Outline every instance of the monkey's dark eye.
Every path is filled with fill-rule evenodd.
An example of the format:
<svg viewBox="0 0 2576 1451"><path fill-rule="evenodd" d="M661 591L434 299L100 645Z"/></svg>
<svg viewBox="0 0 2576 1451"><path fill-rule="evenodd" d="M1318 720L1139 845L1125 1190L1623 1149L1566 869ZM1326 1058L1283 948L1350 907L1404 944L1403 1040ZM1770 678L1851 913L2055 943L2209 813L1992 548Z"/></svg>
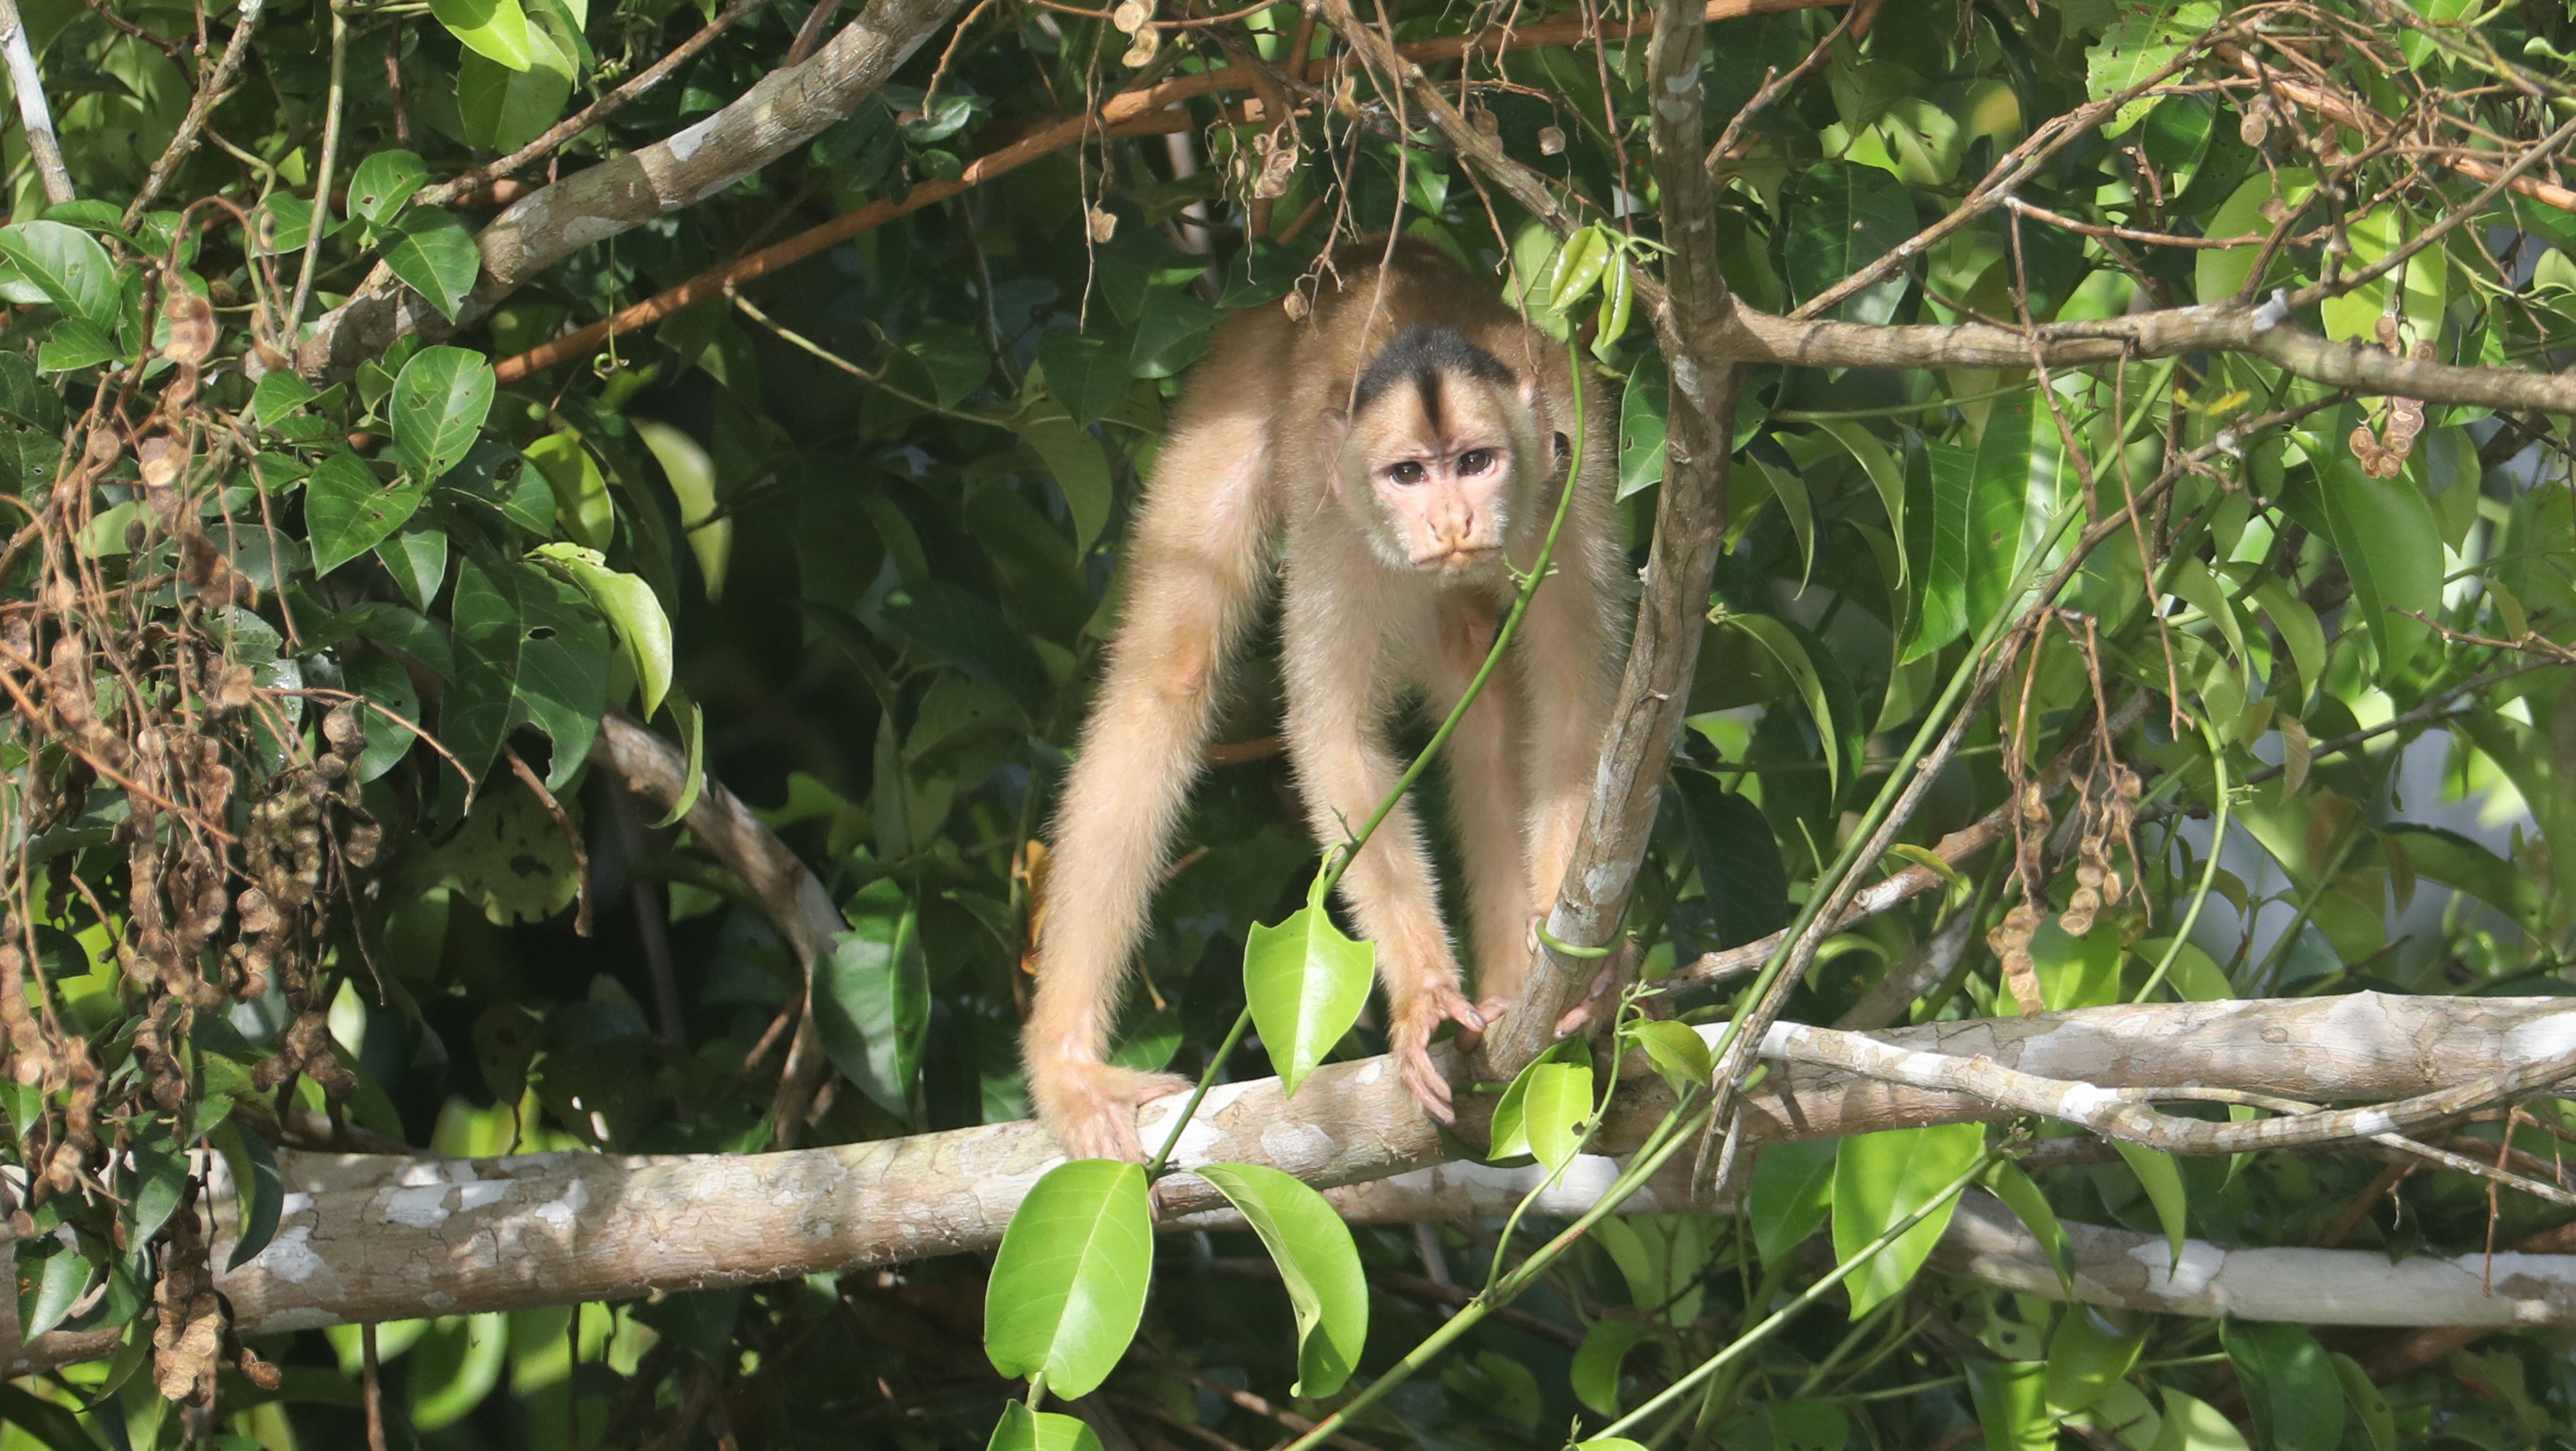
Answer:
<svg viewBox="0 0 2576 1451"><path fill-rule="evenodd" d="M1465 452L1458 458L1457 467L1460 473L1466 475L1480 474L1488 469L1493 461L1493 455L1487 450L1478 449Z"/></svg>
<svg viewBox="0 0 2576 1451"><path fill-rule="evenodd" d="M1426 475L1423 467L1419 462L1405 461L1394 465L1389 471L1390 476L1397 484L1410 485L1421 483Z"/></svg>

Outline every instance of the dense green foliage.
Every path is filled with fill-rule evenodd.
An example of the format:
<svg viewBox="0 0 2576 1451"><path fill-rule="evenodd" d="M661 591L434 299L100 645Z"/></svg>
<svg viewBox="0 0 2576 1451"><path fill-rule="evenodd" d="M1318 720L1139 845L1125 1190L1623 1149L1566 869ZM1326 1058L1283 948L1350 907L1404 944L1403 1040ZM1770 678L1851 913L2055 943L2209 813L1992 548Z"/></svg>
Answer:
<svg viewBox="0 0 2576 1451"><path fill-rule="evenodd" d="M4 133L13 222L0 230L0 641L6 1158L24 1330L119 1332L121 1349L0 1390L0 1446L363 1445L360 1334L346 1326L224 1343L191 1147L243 1184L242 1263L277 1229L281 1148L752 1153L1023 1117L1015 1042L1045 820L1115 608L1121 530L1178 383L1229 309L1283 305L1331 243L1396 227L1514 285L1623 394L1619 493L1641 563L1662 478L1666 366L1631 280L1660 270L1643 40L1516 48L1432 70L1592 227L1569 252L1366 79L1264 77L1305 109L1295 126L1242 124L1242 88L1187 101L1189 132L1088 138L547 369L505 360L745 252L934 180L1136 79L1291 58L1293 4L1129 35L1078 9L988 2L943 28L850 116L709 200L593 243L486 311L472 238L503 192L410 200L630 79L714 13L650 0L270 1L239 79L156 196L126 214L245 13L145 0L23 6L77 200L50 205L21 122ZM2032 371L1748 369L1727 528L1684 741L1630 919L1650 979L1782 927L1983 647L2019 653L1887 863L1938 862L1948 886L1833 937L1788 1015L1830 1023L1968 912L1971 950L1890 1006L1915 1022L2157 998L2566 992L2576 928L2576 518L2561 420L2330 392L2249 355L2206 353ZM2357 345L2474 366L2549 368L2576 337L2576 198L2484 185L2576 108L2565 7L2426 0L2421 31L2387 5L1918 1L1847 29L1717 157L1721 270L1750 306L1788 312L1942 219L2034 136L2015 193L1830 306L1847 322L2069 322L2326 289L2283 319ZM1863 1247L1885 1248L1769 1339L1737 1347L1657 1444L2177 1448L2561 1444L2576 1422L2568 1333L2519 1330L2412 1352L2403 1335L2073 1309L1920 1270L1967 1176L2022 1213L2237 1243L2457 1252L2508 1246L2566 1216L2536 1199L2346 1151L2179 1162L2141 1150L2025 1172L1982 1156L2007 1133L1959 1126L1763 1152L1743 1216L1610 1219L1349 1429L1372 1444L1527 1446L1615 1420ZM1339 1235L1294 1180L1238 1167L1220 1185L1260 1231L1099 1244L1055 1299L982 1314L990 1255L624 1304L389 1322L374 1336L392 1445L842 1445L1073 1444L1075 1423L1003 1404L1038 1369L1141 1446L1266 1443L1371 1381L1446 1320L1440 1275L1482 1284L1498 1223ZM1244 1009L1246 939L1306 904L1318 861L1276 753L1277 673L1266 653L1235 673L1221 737L1158 904L1120 1060L1200 1072ZM753 885L588 760L609 710L651 722L792 845L845 915L811 995L823 1081L779 1090L804 976ZM779 67L806 13L769 6L504 186L509 196L681 131ZM347 377L298 377L292 343L380 261L460 331L401 340ZM1714 127L1837 32L1841 10L1715 21L1704 75ZM1503 1148L1561 1165L1584 1132L1596 1078L1570 1053L1515 1085ZM2548 1181L2576 1108L2546 1098L2445 1140ZM1038 1208L1085 1227L1143 1222L1142 1178L1092 1163L1059 1173ZM1397 43L1480 31L1487 9L1391 6ZM1680 1080L1708 1068L1698 1039L1630 1021L1633 1040ZM2006 843L1957 863L1927 848L2014 800ZM1664 1016L1722 1019L1735 1000L1701 987L1655 999ZM1370 1017L1303 1050L1377 1052ZM2096 126L2049 122L2159 79Z"/></svg>

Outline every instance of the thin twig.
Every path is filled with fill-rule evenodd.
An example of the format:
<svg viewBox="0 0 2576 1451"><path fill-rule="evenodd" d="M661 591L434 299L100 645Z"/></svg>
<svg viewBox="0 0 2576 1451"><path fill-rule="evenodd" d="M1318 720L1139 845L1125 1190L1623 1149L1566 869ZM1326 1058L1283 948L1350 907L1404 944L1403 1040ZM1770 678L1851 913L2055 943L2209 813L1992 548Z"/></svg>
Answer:
<svg viewBox="0 0 2576 1451"><path fill-rule="evenodd" d="M322 242L329 228L331 192L343 128L346 92L347 19L336 3L332 5L331 52L325 123L304 252L300 263L297 283L284 321L283 334L291 346L300 336L304 314L311 298Z"/></svg>
<svg viewBox="0 0 2576 1451"><path fill-rule="evenodd" d="M576 893L575 931L577 935L586 938L592 935L588 852L581 834L545 783L513 748L504 743L501 750L512 770L541 803L569 844L573 856Z"/></svg>
<svg viewBox="0 0 2576 1451"><path fill-rule="evenodd" d="M249 55L266 0L244 0L237 13L234 31L212 74L202 78L174 136L150 168L143 183L123 213L122 224L130 228L148 210L179 165L192 155L213 108L228 95Z"/></svg>

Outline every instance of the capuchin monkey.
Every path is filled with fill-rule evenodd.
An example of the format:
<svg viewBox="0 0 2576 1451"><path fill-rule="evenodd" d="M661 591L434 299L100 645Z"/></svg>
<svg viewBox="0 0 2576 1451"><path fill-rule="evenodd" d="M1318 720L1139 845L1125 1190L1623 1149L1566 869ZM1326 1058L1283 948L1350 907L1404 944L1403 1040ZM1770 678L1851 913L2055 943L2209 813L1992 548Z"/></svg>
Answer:
<svg viewBox="0 0 2576 1451"><path fill-rule="evenodd" d="M1575 402L1567 352L1424 243L1348 247L1304 320L1265 306L1230 318L1184 390L1133 526L1119 630L1055 820L1024 1057L1036 1110L1072 1156L1142 1160L1135 1108L1188 1083L1104 1062L1126 975L1213 723L1221 674L1257 613L1284 533L1283 663L1286 743L1318 842L1348 842L1402 773L1387 739L1391 710L1412 689L1435 720L1451 710L1486 657L1522 573L1533 566L1564 487L1575 491L1551 564L1506 657L1447 745L1446 759L1481 1002L1466 997L1421 831L1409 804L1399 803L1340 879L1342 903L1376 950L1392 1049L1411 1093L1436 1120L1453 1121L1450 1090L1427 1050L1440 1023L1455 1022L1466 1047L1517 994L1534 948L1533 920L1552 906L1590 796L1622 659L1619 611L1626 571L1613 502L1615 412L1597 385L1585 384L1583 458L1571 458Z"/></svg>

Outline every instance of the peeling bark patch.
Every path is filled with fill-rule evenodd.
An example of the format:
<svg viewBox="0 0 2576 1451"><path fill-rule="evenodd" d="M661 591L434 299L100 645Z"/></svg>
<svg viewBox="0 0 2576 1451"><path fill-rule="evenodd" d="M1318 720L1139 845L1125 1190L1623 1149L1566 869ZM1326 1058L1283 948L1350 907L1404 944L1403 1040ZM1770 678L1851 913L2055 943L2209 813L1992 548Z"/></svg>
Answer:
<svg viewBox="0 0 2576 1451"><path fill-rule="evenodd" d="M401 1224L409 1228L430 1229L444 1222L450 1215L445 1202L450 1185L442 1184L394 1189L386 1194L381 1218L384 1222Z"/></svg>
<svg viewBox="0 0 2576 1451"><path fill-rule="evenodd" d="M719 112L670 136L665 144L673 158L682 163L688 162L717 129L723 113Z"/></svg>
<svg viewBox="0 0 2576 1451"><path fill-rule="evenodd" d="M2169 1244L2158 1238L2133 1247L2128 1257L2145 1267L2149 1292L2165 1298L2191 1298L2205 1293L2225 1270L2228 1253L2202 1241L2186 1241L2179 1264L2174 1263Z"/></svg>

